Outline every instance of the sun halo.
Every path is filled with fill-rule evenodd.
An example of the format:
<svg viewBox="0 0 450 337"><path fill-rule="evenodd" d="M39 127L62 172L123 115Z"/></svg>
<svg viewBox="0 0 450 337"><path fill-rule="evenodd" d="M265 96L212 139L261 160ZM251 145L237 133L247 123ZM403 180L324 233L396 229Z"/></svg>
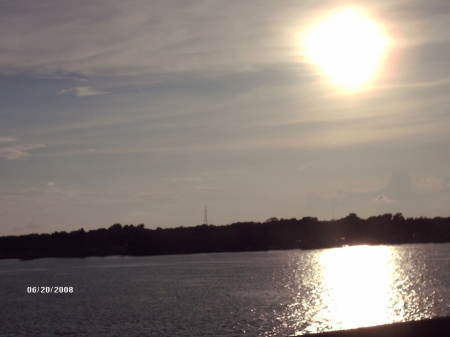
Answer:
<svg viewBox="0 0 450 337"><path fill-rule="evenodd" d="M389 40L381 26L362 11L354 8L345 8L333 12L312 25L303 35L303 45L304 53L310 63L317 65L321 71L336 85L351 90L360 90L375 78L381 67L389 45Z"/></svg>

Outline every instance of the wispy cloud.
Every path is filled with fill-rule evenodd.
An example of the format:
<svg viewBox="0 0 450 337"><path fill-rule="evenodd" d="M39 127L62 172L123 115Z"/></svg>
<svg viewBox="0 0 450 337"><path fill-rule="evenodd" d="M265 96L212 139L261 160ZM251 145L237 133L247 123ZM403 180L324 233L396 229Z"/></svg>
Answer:
<svg viewBox="0 0 450 337"><path fill-rule="evenodd" d="M435 193L445 191L450 189L450 178L430 176L425 176L427 177L421 177L415 180L415 188L419 191L425 193Z"/></svg>
<svg viewBox="0 0 450 337"><path fill-rule="evenodd" d="M391 204L395 202L395 200L390 198L382 193L374 198L374 201L379 202L385 203L387 204Z"/></svg>
<svg viewBox="0 0 450 337"><path fill-rule="evenodd" d="M291 7L296 7L299 16L304 5L281 6L273 1L259 1L258 5L248 2L211 1L137 0L81 0L76 3L64 3L54 0L42 0L39 5L30 6L28 0L17 0L1 7L0 21L0 42L5 51L0 62L0 72L9 72L26 70L41 74L60 72L84 74L134 74L212 69L226 69L251 66L262 62L273 63L281 60L286 53L285 36L285 23L293 20ZM19 27L12 31L9 27Z"/></svg>
<svg viewBox="0 0 450 337"><path fill-rule="evenodd" d="M15 0L2 5L0 16L0 42L2 46L1 72L12 72L26 69L41 74L59 72L86 74L134 74L182 71L198 69L226 69L247 68L263 63L289 62L289 58L298 56L297 46L293 36L300 29L306 15L310 16L310 10L336 1L324 1L319 5L290 1L282 3L271 1L246 2L219 0L215 1L133 0L82 0L70 3L53 0L41 0L38 5L30 5L28 0ZM441 28L447 24L447 17L437 14L446 13L450 9L440 1L427 1L426 7L419 0L397 2L381 1L376 5L391 13L390 22L414 22L415 30L409 31L402 24L398 29L407 37L427 34L424 39L434 36L446 40L450 34ZM375 6L368 1L362 1L368 5ZM428 15L423 18L424 9Z"/></svg>
<svg viewBox="0 0 450 337"><path fill-rule="evenodd" d="M200 183L204 182L204 179L200 177L172 177L168 179L171 183Z"/></svg>
<svg viewBox="0 0 450 337"><path fill-rule="evenodd" d="M77 87L69 88L60 90L59 93L61 95L71 95L79 97L83 97L101 95L108 94L108 92L99 90L90 86L79 86Z"/></svg>
<svg viewBox="0 0 450 337"><path fill-rule="evenodd" d="M16 140L15 138L11 137L0 137L0 143L8 143L15 142Z"/></svg>
<svg viewBox="0 0 450 337"><path fill-rule="evenodd" d="M0 147L0 159L15 160L19 160L28 158L31 154L30 151L46 147L46 145L42 144L17 144L15 145L8 146L2 147Z"/></svg>

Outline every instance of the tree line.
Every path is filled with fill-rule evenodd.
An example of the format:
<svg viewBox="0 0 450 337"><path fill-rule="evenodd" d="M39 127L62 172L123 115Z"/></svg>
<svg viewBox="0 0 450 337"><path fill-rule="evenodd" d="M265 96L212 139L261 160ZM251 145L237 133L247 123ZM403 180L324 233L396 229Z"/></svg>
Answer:
<svg viewBox="0 0 450 337"><path fill-rule="evenodd" d="M352 213L345 217L335 220L319 220L314 217L283 219L271 218L263 222L239 222L228 225L201 225L193 227L185 227L149 229L142 225L129 225L115 224L109 227L86 231L82 229L69 232L55 232L51 234L33 234L18 236L8 236L0 237L0 258L13 258L28 259L46 257L76 257L122 255L139 256L144 255L183 254L197 253L251 251L283 249L313 249L335 247L346 245L373 244L434 243L450 242L450 218L404 218L401 213L380 215L363 219Z"/></svg>

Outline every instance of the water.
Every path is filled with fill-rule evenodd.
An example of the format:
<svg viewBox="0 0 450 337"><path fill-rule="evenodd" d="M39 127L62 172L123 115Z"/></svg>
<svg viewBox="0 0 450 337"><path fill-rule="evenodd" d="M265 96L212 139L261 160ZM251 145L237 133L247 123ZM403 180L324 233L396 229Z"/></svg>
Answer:
<svg viewBox="0 0 450 337"><path fill-rule="evenodd" d="M274 337L305 333L450 315L450 244L435 245L379 246L369 247L365 246L309 251L282 251L143 257L118 257L75 259L43 259L30 261L0 260L0 301L1 305L0 336L103 336L107 337L170 336L188 337L205 336L217 337L248 336ZM27 286L74 286L74 294L27 294Z"/></svg>

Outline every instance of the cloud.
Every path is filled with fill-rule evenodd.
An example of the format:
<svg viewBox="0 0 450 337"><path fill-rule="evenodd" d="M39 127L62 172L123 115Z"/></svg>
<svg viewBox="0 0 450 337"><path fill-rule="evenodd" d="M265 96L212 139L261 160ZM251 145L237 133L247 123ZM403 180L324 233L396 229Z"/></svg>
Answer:
<svg viewBox="0 0 450 337"><path fill-rule="evenodd" d="M395 202L396 201L392 199L385 195L381 194L376 197L373 199L377 202L380 202L388 204L391 204Z"/></svg>
<svg viewBox="0 0 450 337"><path fill-rule="evenodd" d="M200 183L204 182L204 179L200 177L172 177L168 180L172 183Z"/></svg>
<svg viewBox="0 0 450 337"><path fill-rule="evenodd" d="M37 149L46 147L46 145L42 144L16 144L18 145L13 145L5 147L0 147L0 158L10 160L19 160L28 158L31 154L30 151Z"/></svg>
<svg viewBox="0 0 450 337"><path fill-rule="evenodd" d="M8 143L15 142L16 140L15 138L11 137L0 137L0 143Z"/></svg>
<svg viewBox="0 0 450 337"><path fill-rule="evenodd" d="M248 68L262 63L297 62L298 48L296 35L307 17L337 1L323 1L320 6L301 2L253 1L201 0L81 0L74 2L63 2L55 0L42 0L31 5L29 0L2 1L0 16L0 43L2 47L2 57L0 61L0 72L18 72L26 70L42 74L59 72L77 74L134 74L196 70ZM442 5L442 1L427 1L426 6L419 0L404 2L380 1L379 7L390 14L389 22L403 22L398 28L409 38L419 34L411 34L411 30L424 35L423 39L434 37L448 39L449 33L442 29L448 21L444 14L449 12L449 6ZM368 6L375 7L371 2L367 1Z"/></svg>
<svg viewBox="0 0 450 337"><path fill-rule="evenodd" d="M59 93L61 95L71 95L79 97L83 97L101 95L108 94L108 92L95 89L95 88L88 86L78 86L80 87L76 87L65 89L60 90Z"/></svg>
<svg viewBox="0 0 450 337"><path fill-rule="evenodd" d="M417 190L423 193L436 193L448 190L450 189L450 178L438 177L432 176L428 176L426 177L421 177L417 179L416 178L415 185L414 185Z"/></svg>
<svg viewBox="0 0 450 337"><path fill-rule="evenodd" d="M1 6L0 19L0 40L3 50L0 62L0 72L19 72L24 70L42 74L58 72L80 74L133 74L203 70L207 68L226 69L252 66L261 62L272 63L283 60L286 54L296 47L286 45L286 26L294 20L291 7L297 7L299 17L303 5L282 6L272 1L261 1L258 5L248 2L173 0L125 0L82 0L72 3L65 3L55 0L43 0L31 7L28 0L17 0Z"/></svg>

